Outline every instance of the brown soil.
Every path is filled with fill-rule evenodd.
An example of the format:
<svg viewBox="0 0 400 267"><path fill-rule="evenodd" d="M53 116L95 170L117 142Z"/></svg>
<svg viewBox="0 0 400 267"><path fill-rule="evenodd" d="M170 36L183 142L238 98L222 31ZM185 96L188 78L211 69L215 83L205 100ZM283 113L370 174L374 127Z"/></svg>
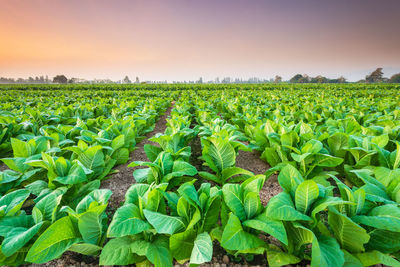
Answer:
<svg viewBox="0 0 400 267"><path fill-rule="evenodd" d="M247 151L243 151L239 150L239 152L236 158L236 166L245 169L254 173L255 174L263 174L268 170L269 166L265 162L260 159L260 154L256 151L249 152Z"/></svg>
<svg viewBox="0 0 400 267"><path fill-rule="evenodd" d="M126 167L133 161L149 161L144 151L144 144L155 144L147 139L151 137L158 133L164 133L166 126L166 121L167 117L171 115L172 106L166 110L166 112L159 119L156 123L153 131L147 134L145 139L136 145L136 149L130 154L130 160L126 163L118 166L113 170L119 171L113 175L108 179L102 182L101 188L108 189L112 190L112 195L109 201L108 206L110 210L116 210L120 205L124 201L126 192L129 188L135 181L133 177L133 170L144 167Z"/></svg>
<svg viewBox="0 0 400 267"><path fill-rule="evenodd" d="M261 201L264 206L267 205L267 204L272 197L282 192L282 188L280 186L278 182L277 176L278 175L274 174L265 182L263 187L261 191L260 190L260 195Z"/></svg>
<svg viewBox="0 0 400 267"><path fill-rule="evenodd" d="M250 171L256 174L264 174L269 168L267 163L260 159L260 155L258 151L246 152L248 151L239 151L238 155L236 159L236 166ZM277 180L277 175L274 174L266 181L260 193L260 197L263 205L266 205L271 198L276 195L280 193L282 190Z"/></svg>

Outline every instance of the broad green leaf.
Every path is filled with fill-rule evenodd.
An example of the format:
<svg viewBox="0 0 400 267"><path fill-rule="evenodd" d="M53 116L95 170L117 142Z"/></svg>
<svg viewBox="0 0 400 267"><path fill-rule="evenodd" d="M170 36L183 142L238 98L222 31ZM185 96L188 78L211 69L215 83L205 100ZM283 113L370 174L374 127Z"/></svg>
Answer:
<svg viewBox="0 0 400 267"><path fill-rule="evenodd" d="M366 246L367 250L373 250L375 249L385 253L394 253L400 250L400 232L395 232L386 230L376 229L370 232L369 231L370 239L367 245Z"/></svg>
<svg viewBox="0 0 400 267"><path fill-rule="evenodd" d="M29 190L25 189L21 189L12 192L5 195L0 198L0 207L4 206L6 207L4 212L6 217L7 216L12 216L16 214L21 208L26 199L28 198L30 194Z"/></svg>
<svg viewBox="0 0 400 267"><path fill-rule="evenodd" d="M343 158L336 157L326 154L317 154L316 157L315 163L317 166L328 167L335 167L341 164L344 160Z"/></svg>
<svg viewBox="0 0 400 267"><path fill-rule="evenodd" d="M151 225L155 228L158 233L163 234L167 234L171 235L175 233L184 229L185 225L181 219L177 217L170 216L144 209L143 211L146 218Z"/></svg>
<svg viewBox="0 0 400 267"><path fill-rule="evenodd" d="M379 206L372 209L368 215L361 215L352 217L352 220L358 223L369 226L379 229L393 231L400 232L400 208L392 204L388 204L383 206Z"/></svg>
<svg viewBox="0 0 400 267"><path fill-rule="evenodd" d="M311 218L303 214L295 209L293 202L290 196L287 192L282 192L272 198L271 198L267 206L266 211L267 216L272 218L276 220L291 221L303 220L307 221L312 219Z"/></svg>
<svg viewBox="0 0 400 267"><path fill-rule="evenodd" d="M234 165L236 157L235 152L233 148L230 144L228 140L214 138L213 137L209 138L210 144L210 145L208 149L208 154L212 159L218 169L220 173L225 169Z"/></svg>
<svg viewBox="0 0 400 267"><path fill-rule="evenodd" d="M140 233L151 228L150 224L142 219L139 208L135 205L130 203L124 205L118 209L115 213L112 221L108 229L107 236L110 237L120 237L128 235L132 235Z"/></svg>
<svg viewBox="0 0 400 267"><path fill-rule="evenodd" d="M200 234L199 234L194 241L194 244L190 259L190 263L193 264L200 264L211 261L213 252L213 246L212 241L208 233L204 232Z"/></svg>
<svg viewBox="0 0 400 267"><path fill-rule="evenodd" d="M99 253L103 248L99 246L87 243L75 243L77 244L74 244L67 250L71 251L85 255L94 256L99 254Z"/></svg>
<svg viewBox="0 0 400 267"><path fill-rule="evenodd" d="M196 237L196 232L194 229L190 229L180 233L174 234L170 237L169 244L172 255L178 262L189 260L192 253L192 251Z"/></svg>
<svg viewBox="0 0 400 267"><path fill-rule="evenodd" d="M151 187L147 184L133 184L128 190L125 195L125 203L129 203L133 204L138 205L138 203L139 197L143 197L149 189Z"/></svg>
<svg viewBox="0 0 400 267"><path fill-rule="evenodd" d="M253 219L243 222L243 226L249 227L257 230L262 231L274 237L283 243L283 244L288 245L288 241L285 228L282 221L278 220L274 220L267 216L265 212L259 215Z"/></svg>
<svg viewBox="0 0 400 267"><path fill-rule="evenodd" d="M284 252L272 250L268 250L267 253L268 266L273 267L285 266L286 265L299 263L301 260L301 259L291 254Z"/></svg>
<svg viewBox="0 0 400 267"><path fill-rule="evenodd" d="M245 194L244 203L244 208L246 213L246 217L248 220L259 214L258 213L263 209L262 203L261 203L259 194L255 192L247 192L249 193Z"/></svg>
<svg viewBox="0 0 400 267"><path fill-rule="evenodd" d="M15 253L32 239L33 237L39 230L43 224L43 222L41 222L29 228L30 229L24 228L16 227L9 232L3 241L1 249L5 256L9 257L10 256Z"/></svg>
<svg viewBox="0 0 400 267"><path fill-rule="evenodd" d="M119 238L112 239L108 242L106 244L101 252L100 256L99 265L124 265L133 264L138 262L139 257L131 251L132 239L128 237L117 237Z"/></svg>
<svg viewBox="0 0 400 267"><path fill-rule="evenodd" d="M225 184L222 189L224 200L226 204L233 213L242 221L246 220L246 212L244 207L243 192L239 184Z"/></svg>
<svg viewBox="0 0 400 267"><path fill-rule="evenodd" d="M400 266L400 262L395 259L389 255L385 254L382 253L376 250L368 252L355 254L355 255L361 262L364 266L370 266L378 264L382 264L386 266L391 266L396 267Z"/></svg>
<svg viewBox="0 0 400 267"><path fill-rule="evenodd" d="M230 167L225 169L224 169L221 174L222 174L222 179L225 181L229 179L234 176L238 175L253 176L253 173L251 172L238 167Z"/></svg>
<svg viewBox="0 0 400 267"><path fill-rule="evenodd" d="M163 151L162 148L154 146L149 144L145 144L144 146L144 150L148 159L152 162L154 162L159 154Z"/></svg>
<svg viewBox="0 0 400 267"><path fill-rule="evenodd" d="M80 216L78 220L78 227L84 241L90 244L98 245L102 239L103 235L103 226L101 216L107 205L102 205L95 208L96 209L91 209Z"/></svg>
<svg viewBox="0 0 400 267"><path fill-rule="evenodd" d="M114 151L124 146L125 142L125 137L123 134L118 136L111 142L111 146Z"/></svg>
<svg viewBox="0 0 400 267"><path fill-rule="evenodd" d="M54 259L58 257L72 246L72 245L81 241L80 235L78 229L73 224L71 218L67 216L60 219L53 224L44 232L40 236L35 242L30 249L26 257L26 261L39 264L47 262Z"/></svg>
<svg viewBox="0 0 400 267"><path fill-rule="evenodd" d="M300 212L304 214L307 214L311 206L319 196L319 189L317 183L316 183L312 180L307 180L303 182L297 187L295 195L295 199L296 209Z"/></svg>
<svg viewBox="0 0 400 267"><path fill-rule="evenodd" d="M264 242L256 236L244 231L244 230L239 219L235 214L231 213L222 235L221 244L222 247L229 250L243 250L256 248L265 246Z"/></svg>
<svg viewBox="0 0 400 267"><path fill-rule="evenodd" d="M329 225L332 229L334 233L336 240L340 243L341 247L352 253L356 253L365 251L364 246L369 240L370 238L366 230L354 222L349 218L346 215L339 213L335 208L329 209L328 218Z"/></svg>
<svg viewBox="0 0 400 267"><path fill-rule="evenodd" d="M300 173L296 168L289 164L288 163L285 167L284 166L278 176L278 181L281 186L286 192L290 192L294 195L295 192L298 185L302 183L304 180L301 174Z"/></svg>

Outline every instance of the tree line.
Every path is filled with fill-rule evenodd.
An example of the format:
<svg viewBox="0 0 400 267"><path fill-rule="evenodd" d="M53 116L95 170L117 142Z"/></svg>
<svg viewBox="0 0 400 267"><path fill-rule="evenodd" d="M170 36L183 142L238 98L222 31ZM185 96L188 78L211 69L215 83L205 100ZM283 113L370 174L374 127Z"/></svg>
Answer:
<svg viewBox="0 0 400 267"><path fill-rule="evenodd" d="M221 80L217 78L213 81L204 82L206 83L269 83L267 82L276 83L286 82L293 83L348 83L347 79L342 76L338 78L332 79L319 75L315 77L311 77L306 74L297 74L287 81L283 81L282 77L278 75L273 79L265 80L267 79L249 78L248 80L225 78ZM30 84L39 83L37 84L46 83L55 83L59 84L74 83L126 83L124 84L135 83L140 83L139 79L137 76L134 82L132 82L127 75L121 80L116 82L109 79L99 79L89 80L74 78L69 79L64 75L56 75L53 79L49 79L48 76L30 77L27 79L20 78L16 79L10 78L0 77L0 83L25 83ZM400 83L400 73L394 74L390 78L384 77L383 68L377 68L363 79L356 82L359 83ZM201 76L198 81L185 81L184 83L204 83ZM159 83L157 82L146 81L141 83ZM182 83L174 81L173 83Z"/></svg>

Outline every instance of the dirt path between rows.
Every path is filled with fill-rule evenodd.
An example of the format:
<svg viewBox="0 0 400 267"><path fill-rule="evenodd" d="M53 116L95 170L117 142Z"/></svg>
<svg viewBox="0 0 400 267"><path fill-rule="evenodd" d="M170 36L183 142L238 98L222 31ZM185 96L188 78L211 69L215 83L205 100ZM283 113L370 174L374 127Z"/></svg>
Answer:
<svg viewBox="0 0 400 267"><path fill-rule="evenodd" d="M260 155L258 151L246 152L248 151L239 151L236 160L236 166L247 170L252 172L257 175L258 174L263 174L271 167L267 163L260 159ZM282 189L279 184L277 179L277 175L274 174L266 181L260 193L261 202L266 205L271 198L276 195L280 193Z"/></svg>
<svg viewBox="0 0 400 267"><path fill-rule="evenodd" d="M146 138L136 145L136 149L130 154L130 160L126 163L118 166L113 169L118 171L118 173L113 174L110 178L102 182L101 188L106 189L110 189L112 193L108 206L112 210L116 210L125 199L125 193L129 188L135 181L132 174L134 170L141 167L126 167L133 161L149 161L144 151L144 144L155 144L147 139L151 137L158 133L164 133L166 126L166 120L170 115L175 102L172 102L172 104L159 119L156 123L153 131L147 134L146 133Z"/></svg>

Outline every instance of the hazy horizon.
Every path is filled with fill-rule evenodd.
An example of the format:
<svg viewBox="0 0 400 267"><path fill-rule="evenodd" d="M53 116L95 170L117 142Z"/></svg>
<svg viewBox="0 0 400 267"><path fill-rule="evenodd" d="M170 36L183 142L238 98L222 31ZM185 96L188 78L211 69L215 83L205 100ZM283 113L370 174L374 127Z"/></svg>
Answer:
<svg viewBox="0 0 400 267"><path fill-rule="evenodd" d="M382 67L385 78L400 71L400 53L398 47L400 40L400 17L398 13L400 1L388 0L318 1L314 0L298 1L291 0L271 1L220 0L216 1L175 0L165 1L90 0L54 1L37 0L25 1L0 0L0 76L14 78L45 75L54 76L61 73L69 77L120 80L127 74L132 81L137 76L142 80L174 81L197 80L200 76L205 81L226 77L246 79L250 77L269 78L279 75L286 81L298 73L311 76L322 75L330 78L345 77L351 82L361 79L378 67Z"/></svg>

